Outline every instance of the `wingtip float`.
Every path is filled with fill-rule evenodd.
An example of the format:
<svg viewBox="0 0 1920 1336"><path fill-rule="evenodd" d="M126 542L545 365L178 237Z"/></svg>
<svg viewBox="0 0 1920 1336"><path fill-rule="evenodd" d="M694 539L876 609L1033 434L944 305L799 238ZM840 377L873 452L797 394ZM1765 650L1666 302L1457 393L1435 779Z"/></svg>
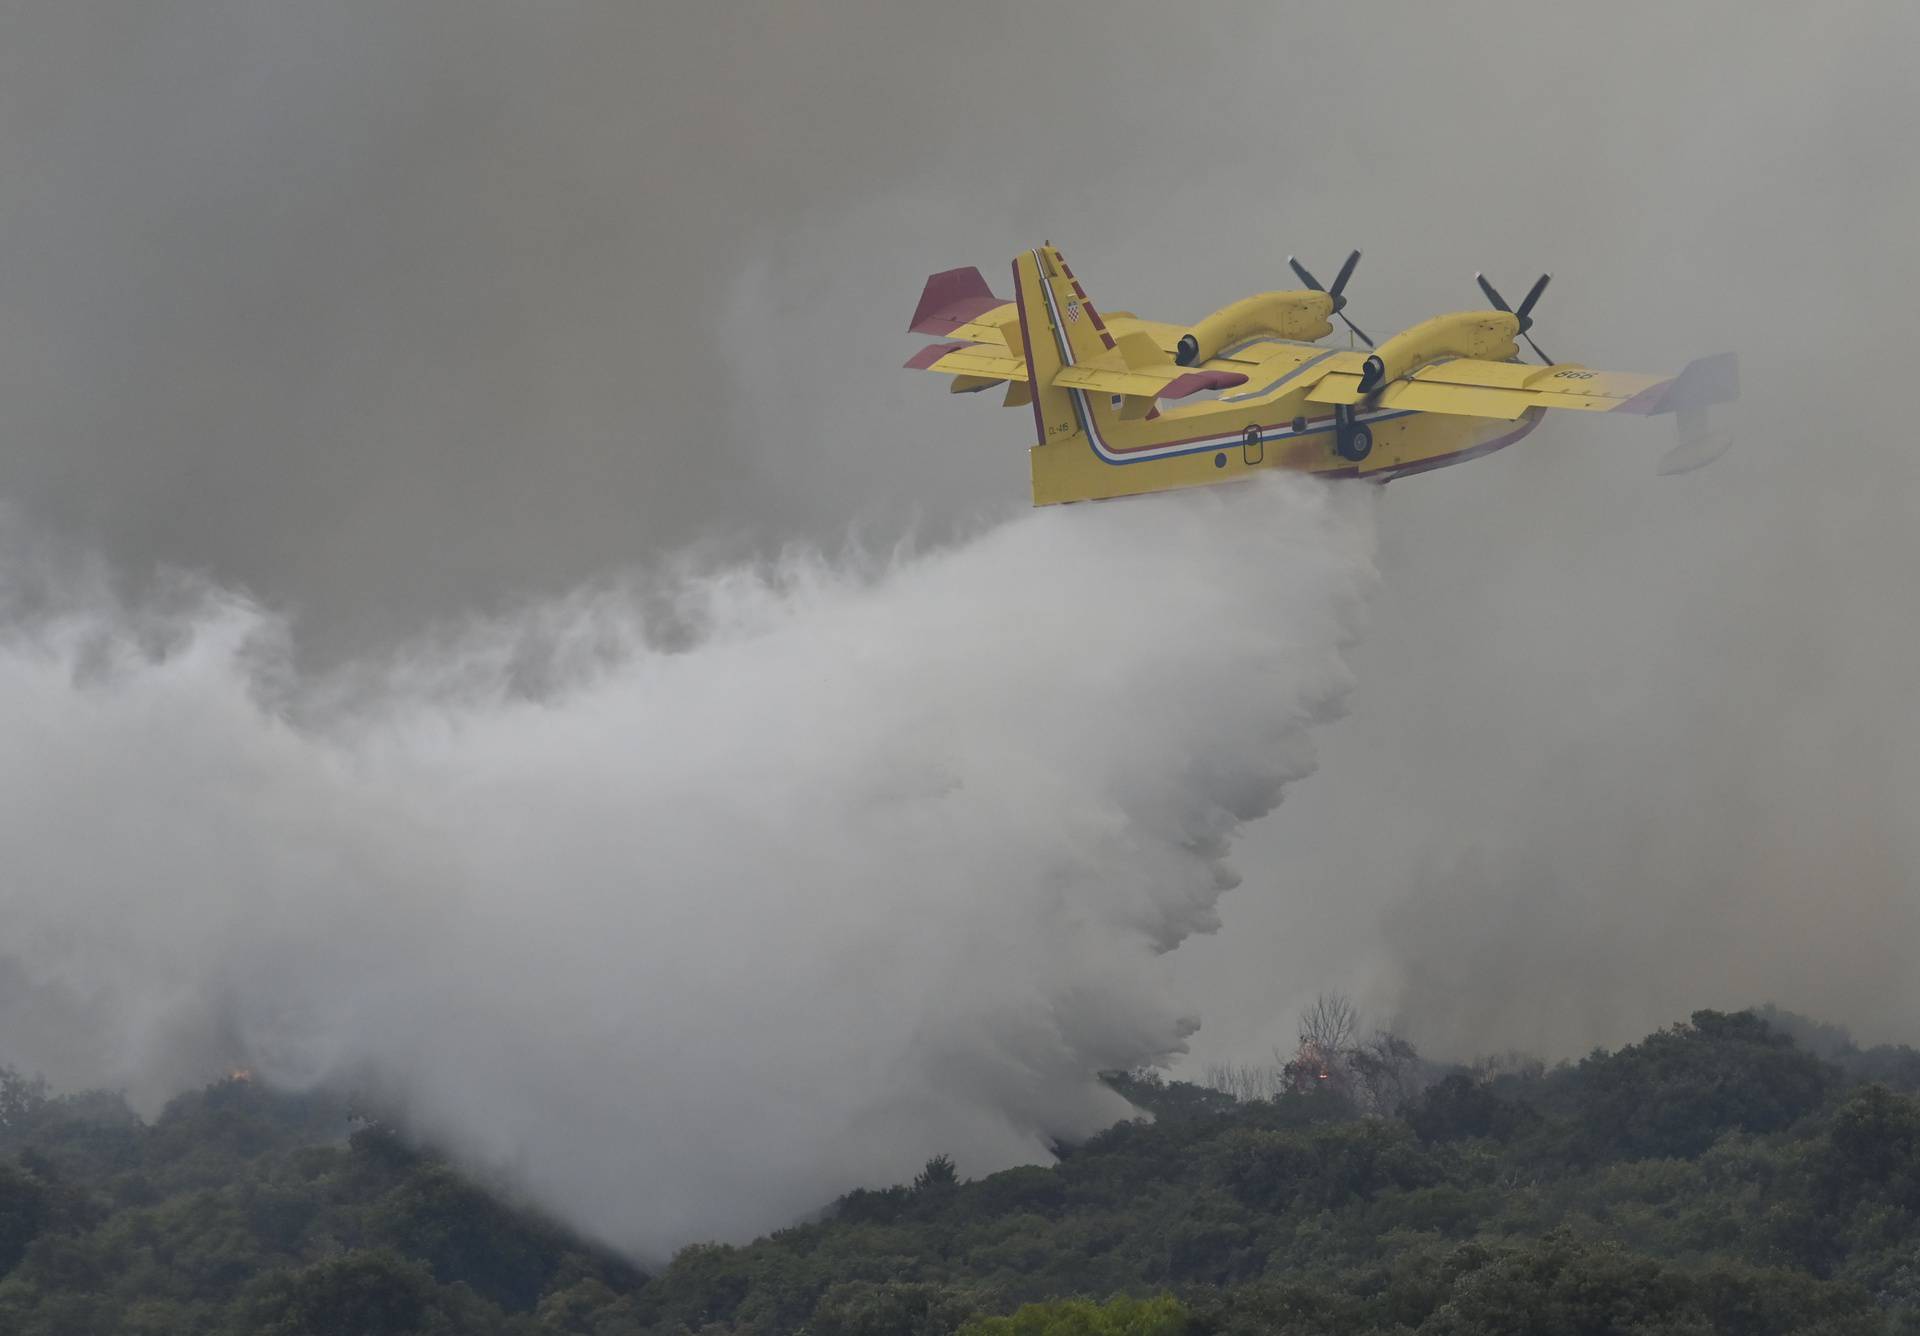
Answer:
<svg viewBox="0 0 1920 1336"><path fill-rule="evenodd" d="M1048 243L1013 261L1014 298L1000 299L976 268L951 269L928 278L909 331L943 339L910 358L907 367L949 374L954 394L1005 386L1004 405L1031 408L1037 440L1030 454L1035 505L1133 495L1234 480L1256 470L1279 468L1384 482L1486 455L1530 434L1549 409L1675 416L1682 441L1660 464L1662 474L1697 469L1724 452L1732 436L1708 428L1707 409L1738 397L1738 369L1732 353L1698 360L1674 376L1597 371L1573 363L1551 363L1531 338L1532 312L1549 281L1543 274L1516 309L1481 275L1475 275L1492 308L1436 316L1375 345L1345 314L1347 286L1360 255L1353 251L1328 288L1290 256L1289 263L1306 288L1243 298L1188 326L1099 312L1057 248ZM1369 350L1321 347L1337 316ZM1538 366L1518 361L1521 339L1542 359Z"/></svg>

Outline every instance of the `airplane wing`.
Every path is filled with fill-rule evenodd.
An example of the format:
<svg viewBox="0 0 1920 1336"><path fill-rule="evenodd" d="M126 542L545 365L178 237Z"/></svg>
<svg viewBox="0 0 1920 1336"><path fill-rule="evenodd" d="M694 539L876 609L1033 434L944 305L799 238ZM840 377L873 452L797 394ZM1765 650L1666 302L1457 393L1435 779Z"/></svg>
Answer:
<svg viewBox="0 0 1920 1336"><path fill-rule="evenodd" d="M907 368L952 375L955 393L971 392L1008 382L1008 405L1027 403L1031 392L1016 388L1030 379L1020 335L1017 304L997 298L977 269L969 267L941 272L929 277L908 329L950 340L924 348L905 363ZM1146 320L1125 311L1107 316L1106 326L1115 337L1116 350L1106 358L1062 370L1053 383L1065 388L1122 396L1135 401L1140 412L1151 412L1154 400L1236 387L1246 382L1248 369L1264 365L1274 353L1260 341L1227 352L1198 367L1179 367L1173 359L1186 326Z"/></svg>
<svg viewBox="0 0 1920 1336"><path fill-rule="evenodd" d="M1309 393L1309 400L1338 405L1365 402L1371 406L1516 421L1533 410L1556 409L1648 415L1674 413L1680 443L1661 460L1659 472L1669 474L1691 471L1719 457L1733 442L1730 431L1708 429L1708 407L1738 399L1739 382L1736 355L1727 353L1691 361L1676 377L1596 371L1572 363L1543 366L1462 358L1434 362L1368 396L1359 393L1360 375L1342 369L1323 376Z"/></svg>
<svg viewBox="0 0 1920 1336"><path fill-rule="evenodd" d="M1142 412L1149 411L1154 400L1183 398L1203 391L1227 389L1242 385L1249 379L1244 372L1216 369L1180 367L1160 353L1152 361L1132 360L1118 353L1109 359L1061 369L1051 383L1062 389L1076 389L1146 401L1140 407ZM1031 378L1024 354L1015 354L1004 340L992 342L932 344L905 362L906 368L938 372L956 377L951 387L956 394L981 390L1003 382L1023 384ZM1027 403L1026 395L1015 394L1009 402ZM1125 348L1125 335L1118 342Z"/></svg>
<svg viewBox="0 0 1920 1336"><path fill-rule="evenodd" d="M1598 371L1572 363L1543 366L1462 358L1434 362L1370 395L1361 395L1359 375L1342 370L1322 376L1308 396L1315 403L1352 404L1363 401L1380 407L1513 420L1534 408L1649 415L1698 408L1738 397L1737 369L1731 353L1692 362L1677 376Z"/></svg>
<svg viewBox="0 0 1920 1336"><path fill-rule="evenodd" d="M1064 368L1056 374L1052 382L1056 387L1143 398L1183 398L1202 391L1232 388L1244 384L1248 378L1244 373L1221 370L1196 370L1175 366L1157 366L1141 369L1122 366L1109 368L1085 364Z"/></svg>

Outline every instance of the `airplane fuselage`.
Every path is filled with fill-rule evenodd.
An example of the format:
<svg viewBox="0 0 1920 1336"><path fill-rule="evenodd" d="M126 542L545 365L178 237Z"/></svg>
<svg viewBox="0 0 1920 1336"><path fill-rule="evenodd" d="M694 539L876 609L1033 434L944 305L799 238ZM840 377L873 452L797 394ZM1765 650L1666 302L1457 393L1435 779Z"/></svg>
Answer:
<svg viewBox="0 0 1920 1336"><path fill-rule="evenodd" d="M1305 388L1231 397L1160 413L1152 422L1122 423L1111 403L1099 404L1091 392L1073 390L1068 422L1047 424L1048 441L1030 451L1034 503L1038 504L1111 497L1216 483L1269 468L1384 481L1480 457L1519 441L1537 426L1545 410L1528 408L1517 421L1356 406L1351 409L1351 423L1365 427L1371 441L1364 459L1344 458L1339 449L1346 411L1307 401Z"/></svg>

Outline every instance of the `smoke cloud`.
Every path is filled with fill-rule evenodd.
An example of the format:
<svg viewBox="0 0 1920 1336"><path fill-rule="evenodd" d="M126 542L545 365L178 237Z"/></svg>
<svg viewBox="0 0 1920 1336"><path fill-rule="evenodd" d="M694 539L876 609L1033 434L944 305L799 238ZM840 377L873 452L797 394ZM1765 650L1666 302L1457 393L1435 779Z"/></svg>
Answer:
<svg viewBox="0 0 1920 1336"><path fill-rule="evenodd" d="M1094 1074L1174 1055L1194 1025L1169 988L1163 953L1216 923L1232 839L1314 765L1307 729L1336 715L1350 683L1342 658L1372 581L1367 491L1280 478L1269 485L1023 515L955 547L882 561L794 556L772 568L714 570L671 587L671 644L656 644L639 598L607 592L399 656L383 668L305 684L286 672L284 627L219 589L179 590L171 606L126 607L58 563L12 601L31 606L0 647L0 836L11 862L1 890L0 1051L64 1084L123 1081L147 1101L233 1061L278 1082L367 1081L401 1099L414 1122L600 1236L649 1256L686 1241L779 1226L854 1184L896 1181L942 1150L974 1173L1047 1156L1051 1139L1087 1134L1127 1111ZM515 672L533 657L546 678L537 696Z"/></svg>

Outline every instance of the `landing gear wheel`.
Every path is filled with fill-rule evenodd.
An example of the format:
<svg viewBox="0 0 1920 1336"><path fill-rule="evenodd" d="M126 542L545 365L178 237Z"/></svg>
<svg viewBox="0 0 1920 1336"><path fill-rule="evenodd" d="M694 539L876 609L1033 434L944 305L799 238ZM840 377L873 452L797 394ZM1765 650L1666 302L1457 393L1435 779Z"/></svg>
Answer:
<svg viewBox="0 0 1920 1336"><path fill-rule="evenodd" d="M1336 440L1336 452L1347 461L1358 462L1367 458L1371 451L1373 442L1372 434L1367 424L1353 423L1338 433Z"/></svg>

